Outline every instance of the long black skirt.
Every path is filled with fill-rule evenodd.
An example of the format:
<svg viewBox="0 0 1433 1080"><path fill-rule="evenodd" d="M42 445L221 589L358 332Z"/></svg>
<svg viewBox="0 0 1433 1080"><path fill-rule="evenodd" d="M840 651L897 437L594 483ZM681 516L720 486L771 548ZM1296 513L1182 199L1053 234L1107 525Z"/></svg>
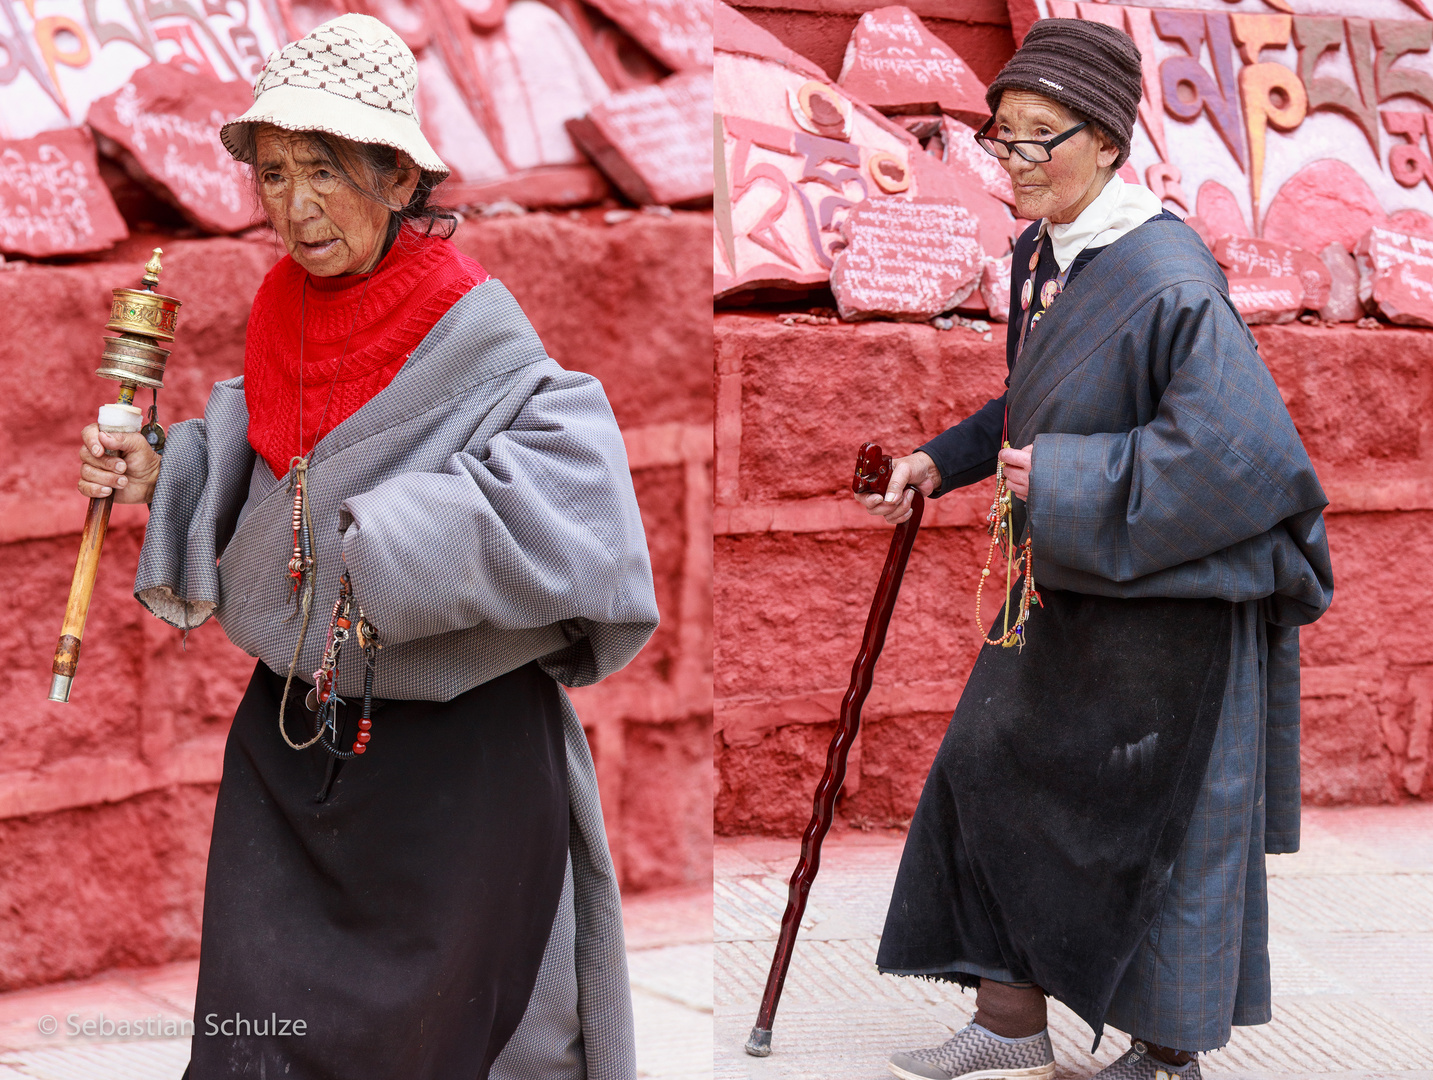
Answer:
<svg viewBox="0 0 1433 1080"><path fill-rule="evenodd" d="M1043 606L1032 610L1024 650L983 646L934 761L908 834L876 962L882 972L950 980L974 987L982 976L1000 981L1033 981L1077 1013L1099 1036L1113 991L1162 902L1202 784L1219 719L1229 668L1233 610L1229 602L1203 599L1116 599L1043 589Z"/></svg>
<svg viewBox="0 0 1433 1080"><path fill-rule="evenodd" d="M522 1019L538 973L562 888L569 833L568 788L559 696L553 681L532 663L446 702L390 701L376 709L367 754L341 763L317 746L297 753L282 742L276 724L284 680L260 663L237 712L228 740L208 864L190 1080L262 1077L304 1080L483 1079ZM311 722L296 681L285 720L296 742ZM342 714L352 744L357 707Z"/></svg>

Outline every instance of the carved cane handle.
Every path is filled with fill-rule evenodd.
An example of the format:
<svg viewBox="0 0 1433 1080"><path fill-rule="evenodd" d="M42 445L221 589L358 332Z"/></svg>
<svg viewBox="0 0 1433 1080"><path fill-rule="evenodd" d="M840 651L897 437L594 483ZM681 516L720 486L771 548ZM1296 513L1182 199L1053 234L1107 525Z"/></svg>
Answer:
<svg viewBox="0 0 1433 1080"><path fill-rule="evenodd" d="M880 445L868 441L859 449L851 490L857 494L875 493L884 494L892 472L893 460L889 455L883 455Z"/></svg>

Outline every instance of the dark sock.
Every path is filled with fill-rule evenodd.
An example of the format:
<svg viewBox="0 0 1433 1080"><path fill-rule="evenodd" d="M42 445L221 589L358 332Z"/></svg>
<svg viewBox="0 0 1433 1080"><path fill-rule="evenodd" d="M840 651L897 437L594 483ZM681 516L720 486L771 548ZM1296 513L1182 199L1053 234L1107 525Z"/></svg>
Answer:
<svg viewBox="0 0 1433 1080"><path fill-rule="evenodd" d="M1045 1030L1047 1023L1045 994L1038 986L1016 986L982 978L977 994L974 1022L1002 1038L1018 1039L1034 1036Z"/></svg>
<svg viewBox="0 0 1433 1080"><path fill-rule="evenodd" d="M1181 1066L1192 1060L1196 1055L1190 1052L1176 1050L1150 1043L1144 1042L1151 1056L1163 1063L1176 1066Z"/></svg>

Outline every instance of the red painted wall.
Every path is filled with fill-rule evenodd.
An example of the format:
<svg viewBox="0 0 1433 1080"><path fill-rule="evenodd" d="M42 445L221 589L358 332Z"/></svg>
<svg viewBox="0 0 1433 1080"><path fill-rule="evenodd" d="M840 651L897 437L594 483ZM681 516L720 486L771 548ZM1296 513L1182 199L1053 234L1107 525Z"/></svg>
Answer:
<svg viewBox="0 0 1433 1080"><path fill-rule="evenodd" d="M995 326L991 344L969 331L885 323L784 327L768 316L721 312L716 319L717 419L715 538L717 831L795 836L804 828L889 539L889 529L856 508L847 490L858 445L872 439L892 453L904 453L968 414L1002 389L1005 327ZM1433 597L1433 331L1316 329L1296 324L1256 328L1255 334L1332 502L1327 518L1337 590L1331 611L1303 633L1304 798L1320 804L1393 802L1433 794L1428 751L1433 714L1433 629L1425 617ZM856 827L905 823L912 813L927 771L978 649L973 592L988 541L981 522L993 492L993 480L928 503L853 755L839 813Z"/></svg>
<svg viewBox="0 0 1433 1080"><path fill-rule="evenodd" d="M224 737L254 662L229 644L214 623L182 636L143 611L130 595L146 511L116 507L71 703L47 703L49 666L73 568L85 503L75 491L78 431L114 393L114 384L94 377L111 287L135 285L150 245L137 238L102 262L63 266L0 264L0 334L7 360L0 369L0 551L11 592L0 636L0 887L0 990L197 955L204 866ZM654 566L662 626L643 654L607 683L572 694L594 749L611 844L625 888L640 889L709 880L711 861L711 429L710 214L638 215L611 227L592 215L538 215L469 222L456 241L510 287L555 359L601 378L626 437ZM212 382L241 372L244 329L253 292L277 253L271 243L233 239L165 240L163 289L185 301L160 403L165 423L200 414Z"/></svg>

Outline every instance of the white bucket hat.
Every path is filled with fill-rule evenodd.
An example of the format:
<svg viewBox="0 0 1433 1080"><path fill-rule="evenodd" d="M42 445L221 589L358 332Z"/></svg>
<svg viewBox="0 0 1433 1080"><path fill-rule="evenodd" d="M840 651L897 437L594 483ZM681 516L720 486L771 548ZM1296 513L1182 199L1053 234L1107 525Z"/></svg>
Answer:
<svg viewBox="0 0 1433 1080"><path fill-rule="evenodd" d="M253 105L243 114L223 126L219 136L233 157L254 165L241 151L237 137L243 125L267 123L289 131L321 131L357 142L386 145L406 153L435 183L450 172L421 132L415 102L418 75L415 57L394 31L372 16L348 13L320 25L308 35L271 56L255 84Z"/></svg>

